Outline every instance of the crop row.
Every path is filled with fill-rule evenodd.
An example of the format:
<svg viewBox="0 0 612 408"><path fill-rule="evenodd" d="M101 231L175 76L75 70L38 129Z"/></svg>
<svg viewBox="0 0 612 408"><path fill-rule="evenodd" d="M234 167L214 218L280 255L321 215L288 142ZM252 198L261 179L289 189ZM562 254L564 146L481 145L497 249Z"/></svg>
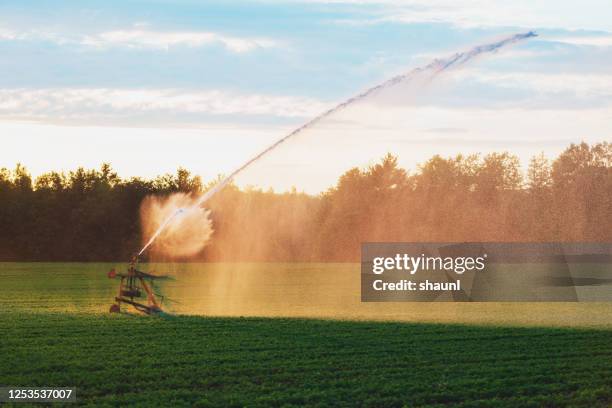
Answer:
<svg viewBox="0 0 612 408"><path fill-rule="evenodd" d="M233 319L190 317L156 318L76 314L0 313L0 343L4 358L0 363L0 383L22 386L77 386L79 402L100 405L132 404L151 405L329 405L401 406L405 405L458 405L471 406L562 405L606 406L612 402L612 347L609 342L611 331L601 330L492 327L274 319Z"/></svg>

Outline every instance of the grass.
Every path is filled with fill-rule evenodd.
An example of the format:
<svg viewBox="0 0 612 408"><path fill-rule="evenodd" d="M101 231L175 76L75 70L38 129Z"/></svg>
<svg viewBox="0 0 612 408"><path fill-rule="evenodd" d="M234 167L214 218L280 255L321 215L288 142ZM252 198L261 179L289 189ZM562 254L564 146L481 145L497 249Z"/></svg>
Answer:
<svg viewBox="0 0 612 408"><path fill-rule="evenodd" d="M108 268L106 264L3 264L0 270L0 385L22 386L76 386L79 404L94 406L367 406L374 407L431 406L497 407L540 406L561 407L565 406L612 407L612 331L608 324L592 327L530 327L473 324L375 322L288 318L232 318L193 316L146 317L128 314L114 315L103 313L115 288L104 275ZM541 310L563 311L568 306L560 303ZM453 305L429 304L430 309ZM608 306L598 306L594 311L606 311ZM408 309L416 304L402 304Z"/></svg>
<svg viewBox="0 0 612 408"><path fill-rule="evenodd" d="M229 264L218 263L214 264L166 264L144 265L158 273L176 274L177 279L160 283L160 291L168 297L164 303L165 309L175 314L191 314L235 317L248 316L321 318L361 320L382 320L452 324L496 325L601 328L612 329L612 302L526 303L467 302L363 303L360 298L360 275L359 264L284 263L251 263ZM125 264L95 263L0 263L0 310L83 313L107 313L116 293L118 281L107 279L107 273L113 266L122 271ZM587 290L610 290L609 286L595 286Z"/></svg>
<svg viewBox="0 0 612 408"><path fill-rule="evenodd" d="M529 406L610 406L612 402L612 352L610 331L585 329L484 327L456 325L350 322L296 319L174 317L169 318L53 313L0 313L1 350L0 383L25 386L77 386L79 403L95 405L184 406L365 406L487 406L506 407Z"/></svg>

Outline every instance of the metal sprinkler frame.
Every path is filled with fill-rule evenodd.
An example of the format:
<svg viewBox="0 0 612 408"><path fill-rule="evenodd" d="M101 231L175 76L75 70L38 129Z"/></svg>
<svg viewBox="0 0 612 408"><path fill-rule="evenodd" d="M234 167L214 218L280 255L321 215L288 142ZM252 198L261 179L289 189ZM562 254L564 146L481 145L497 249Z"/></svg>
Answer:
<svg viewBox="0 0 612 408"><path fill-rule="evenodd" d="M134 255L131 260L126 273L117 273L114 267L107 275L109 279L113 279L120 278L118 294L115 298L115 303L110 306L109 313L121 313L121 303L133 306L138 311L148 314L157 314L162 312L161 305L163 301L163 297L153 291L152 281L156 280L163 279L167 277L154 275L141 271L137 269L138 260L138 256ZM139 301L146 295L146 302Z"/></svg>

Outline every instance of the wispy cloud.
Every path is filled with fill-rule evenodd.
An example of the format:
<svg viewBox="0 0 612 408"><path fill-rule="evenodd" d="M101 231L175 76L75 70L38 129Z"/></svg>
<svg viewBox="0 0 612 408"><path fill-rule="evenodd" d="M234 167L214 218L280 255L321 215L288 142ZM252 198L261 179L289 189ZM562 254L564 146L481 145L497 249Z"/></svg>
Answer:
<svg viewBox="0 0 612 408"><path fill-rule="evenodd" d="M561 42L562 43L583 46L608 47L612 47L612 34L596 33L598 34L586 35L573 35L569 34L565 36L556 36L546 37L547 41Z"/></svg>
<svg viewBox="0 0 612 408"><path fill-rule="evenodd" d="M255 94L240 94L218 90L202 91L186 91L175 89L156 89L56 88L54 89L8 89L0 90L0 117L4 117L41 120L50 119L109 118L149 115L178 115L182 114L271 116L283 118L309 118L330 107L327 103L314 99L302 97Z"/></svg>
<svg viewBox="0 0 612 408"><path fill-rule="evenodd" d="M62 45L66 44L83 46L97 49L118 48L137 48L168 49L172 47L181 46L194 48L215 45L219 45L232 52L242 53L260 49L277 47L281 44L273 39L262 37L244 37L227 35L215 32L203 31L159 31L138 27L122 30L103 31L91 34L73 34L35 30L17 30L0 27L0 40L9 41L48 41Z"/></svg>
<svg viewBox="0 0 612 408"><path fill-rule="evenodd" d="M40 41L49 41L60 44L73 43L75 42L75 40L53 32L45 32L38 30L18 30L0 26L0 41L31 41L35 40Z"/></svg>
<svg viewBox="0 0 612 408"><path fill-rule="evenodd" d="M612 30L609 2L605 0L584 0L579 4L572 2L561 2L554 0L531 1L527 0L506 1L502 0L301 0L308 3L344 5L369 8L368 13L357 13L350 17L333 20L340 23L358 25L366 25L386 23L449 23L459 26L473 27L477 26L547 27L570 28L574 29L589 28L604 30Z"/></svg>
<svg viewBox="0 0 612 408"><path fill-rule="evenodd" d="M552 97L561 93L570 93L576 97L597 99L604 98L610 101L612 97L612 74L581 74L559 73L515 72L497 72L474 69L458 73L459 81L475 81L482 84L487 84L502 88L513 89L524 89L536 92L542 96L546 94Z"/></svg>
<svg viewBox="0 0 612 408"><path fill-rule="evenodd" d="M612 75L604 73L554 73L519 71L507 71L503 72L487 69L472 68L454 72L445 78L444 82L431 87L419 97L417 104L425 106L433 106L451 108L461 110L468 108L497 109L515 109L525 111L538 111L556 109L566 111L583 111L591 109L612 109Z"/></svg>
<svg viewBox="0 0 612 408"><path fill-rule="evenodd" d="M84 37L81 41L81 45L91 46L100 48L113 47L148 48L169 49L167 48L174 46L199 47L217 44L224 46L228 50L239 53L251 51L260 48L269 48L278 46L278 42L268 38L234 37L212 32L182 31L158 31L135 29L131 30L125 30L109 31L90 36Z"/></svg>

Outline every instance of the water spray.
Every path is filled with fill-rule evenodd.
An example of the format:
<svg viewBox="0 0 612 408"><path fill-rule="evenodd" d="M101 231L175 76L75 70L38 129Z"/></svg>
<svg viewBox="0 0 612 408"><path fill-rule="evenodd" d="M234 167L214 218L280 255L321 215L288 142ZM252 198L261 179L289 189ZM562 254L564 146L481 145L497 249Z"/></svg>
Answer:
<svg viewBox="0 0 612 408"><path fill-rule="evenodd" d="M158 228L153 235L149 240L146 245L142 248L138 254L138 256L142 255L145 250L155 241L160 234L172 220L188 211L190 209L179 208L167 218L164 221Z"/></svg>
<svg viewBox="0 0 612 408"><path fill-rule="evenodd" d="M306 130L331 115L386 88L408 81L418 74L428 72L437 75L451 68L459 67L481 55L495 52L504 47L537 36L536 32L530 31L526 33L519 33L495 42L477 46L467 51L455 54L445 59L438 59L425 66L414 69L407 73L398 75L351 98L335 106L312 119L277 141L246 162L238 168L199 198L193 206L179 209L169 216L158 228L137 255L141 256L170 223L179 216L193 210L197 209L231 182L241 172L265 155L275 149L281 144Z"/></svg>

